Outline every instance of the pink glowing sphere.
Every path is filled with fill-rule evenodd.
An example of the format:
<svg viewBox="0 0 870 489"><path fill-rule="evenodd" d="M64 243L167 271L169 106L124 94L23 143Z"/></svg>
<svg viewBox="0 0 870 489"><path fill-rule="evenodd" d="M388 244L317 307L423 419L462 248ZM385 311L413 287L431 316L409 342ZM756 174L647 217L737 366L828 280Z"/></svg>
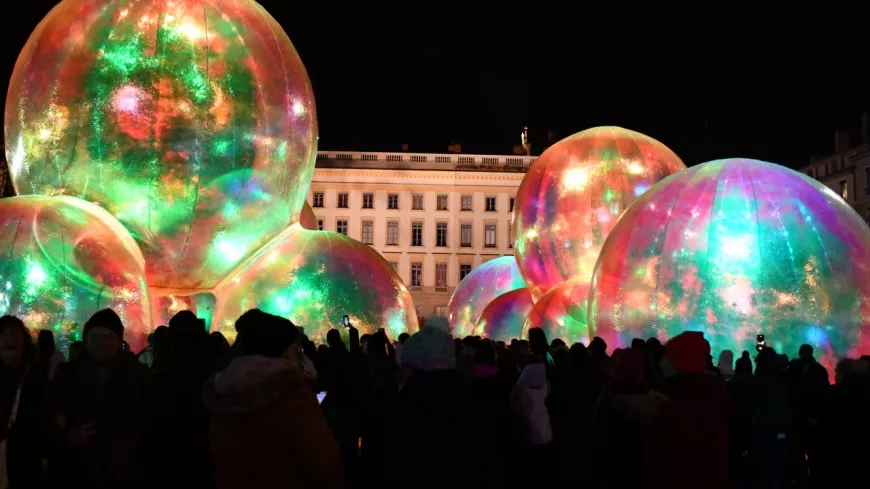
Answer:
<svg viewBox="0 0 870 489"><path fill-rule="evenodd" d="M838 194L805 175L771 163L745 159L724 159L695 166L658 183L629 208L609 235L595 269L590 297L589 336L600 336L612 347L627 347L633 338L657 337L664 341L686 330L703 331L715 355L726 348L738 353L755 348L756 335L763 334L768 345L793 358L803 343L812 344L823 364L832 371L838 359L870 353L870 228Z"/></svg>
<svg viewBox="0 0 870 489"><path fill-rule="evenodd" d="M517 266L516 260L511 256L505 256L490 260L473 269L459 284L454 291L447 306L447 312L448 322L453 335L460 338L470 335L487 305L496 297L509 291L525 287L525 283Z"/></svg>
<svg viewBox="0 0 870 489"><path fill-rule="evenodd" d="M474 328L473 334L497 341L509 342L513 339L519 339L522 335L524 323L534 304L529 290L525 287L507 292L493 299L485 308Z"/></svg>
<svg viewBox="0 0 870 489"><path fill-rule="evenodd" d="M513 225L516 235L516 258L521 271L535 299L557 284L576 276L590 276L602 244L621 214L637 198L658 181L685 168L681 159L663 144L643 134L617 127L598 127L586 130L564 139L547 149L526 174L517 193Z"/></svg>
<svg viewBox="0 0 870 489"><path fill-rule="evenodd" d="M312 230L318 230L318 221L316 216L313 210L307 202L305 202L302 210L300 216L299 222L301 226L305 229Z"/></svg>
<svg viewBox="0 0 870 489"><path fill-rule="evenodd" d="M22 196L0 199L0 295L0 315L13 315L21 318L32 331L47 329L53 331L62 347L68 347L69 342L80 340L82 326L96 311L111 307L119 314L125 326L124 338L136 353L146 345L146 336L152 329L149 291L146 284L144 258L132 237L120 223L100 207L73 197Z"/></svg>
<svg viewBox="0 0 870 489"><path fill-rule="evenodd" d="M578 342L588 344L587 310L590 287L589 278L581 277L568 280L557 285L544 294L535 304L528 316L523 327L522 337L528 340L528 331L532 328L540 328L546 333L548 340L560 339L571 345Z"/></svg>
<svg viewBox="0 0 870 489"><path fill-rule="evenodd" d="M212 288L258 249L298 219L313 172L316 155L317 125L313 91L302 61L281 26L254 0L64 0L52 9L33 32L18 59L11 78L5 109L5 145L12 180L19 194L69 195L102 205L128 229L144 252L149 286L176 291Z"/></svg>
<svg viewBox="0 0 870 489"><path fill-rule="evenodd" d="M328 331L333 328L344 331L343 316L347 315L353 325L363 333L373 333L383 327L389 338L396 339L402 332L415 333L418 328L418 319L411 295L389 263L373 248L341 234L325 231L312 231L295 224L280 235L278 239L260 251L240 270L215 289L216 307L211 330L219 330L232 339L235 334L234 321L247 310L255 308L290 319L314 341L325 341Z"/></svg>

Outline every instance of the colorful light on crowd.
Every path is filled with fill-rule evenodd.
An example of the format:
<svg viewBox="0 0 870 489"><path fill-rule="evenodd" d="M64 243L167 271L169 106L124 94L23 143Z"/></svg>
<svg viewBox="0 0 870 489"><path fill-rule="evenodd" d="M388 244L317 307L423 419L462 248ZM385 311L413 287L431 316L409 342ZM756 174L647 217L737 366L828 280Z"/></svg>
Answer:
<svg viewBox="0 0 870 489"><path fill-rule="evenodd" d="M328 330L334 328L343 330L343 316L348 315L351 323L363 333L373 333L383 327L390 338L395 339L403 332L414 333L418 327L417 315L409 292L392 268L376 250L344 235L326 231L309 231L295 224L271 244L258 253L236 274L215 289L217 301L213 327L232 338L235 333L234 324L236 319L247 310L255 308L287 318L303 328L309 337L317 341L325 341Z"/></svg>
<svg viewBox="0 0 870 489"><path fill-rule="evenodd" d="M5 112L6 151L12 179L20 194L72 195L100 204L125 225L144 251L149 285L167 289L206 289L215 285L254 252L299 218L313 171L316 149L317 127L313 93L303 64L281 26L253 0L156 0L124 1L66 0L57 5L36 28L21 53L12 75Z"/></svg>
<svg viewBox="0 0 870 489"><path fill-rule="evenodd" d="M529 170L517 192L513 226L516 233L516 259L535 299L557 284L576 276L590 276L602 244L623 211L637 198L658 181L685 168L684 162L663 144L643 134L617 127L595 127L563 139L545 151Z"/></svg>
<svg viewBox="0 0 870 489"><path fill-rule="evenodd" d="M549 340L562 339L569 346L578 342L588 344L587 314L589 291L589 277L580 277L558 284L538 299L525 322L522 333L522 339L528 339L528 330L537 327L542 329Z"/></svg>
<svg viewBox="0 0 870 489"><path fill-rule="evenodd" d="M686 330L703 330L714 352L752 350L757 334L764 334L768 345L793 358L802 343L813 344L824 365L831 371L837 359L870 352L870 228L834 191L802 174L770 163L740 158L707 162L665 179L636 201L620 220L603 246L593 277L590 314L590 335L602 336L611 348L628 346L632 338L655 336L664 340Z"/></svg>
<svg viewBox="0 0 870 489"><path fill-rule="evenodd" d="M120 315L126 327L125 338L135 352L144 347L152 325L149 293L144 276L144 258L127 230L102 208L79 199L68 197L24 196L0 199L0 315L13 315L21 318L32 331L47 329L53 331L61 347L80 339L83 324L94 313L105 308L112 308Z"/></svg>
<svg viewBox="0 0 870 489"><path fill-rule="evenodd" d="M525 283L517 266L516 260L511 256L504 256L487 261L475 268L458 284L451 297L447 307L447 315L450 328L454 337L464 337L471 334L483 311L494 298L512 290L525 287Z"/></svg>
<svg viewBox="0 0 870 489"><path fill-rule="evenodd" d="M525 287L506 292L492 300L483 311L473 330L473 334L497 341L509 342L513 339L520 339L524 323L534 304L529 290Z"/></svg>

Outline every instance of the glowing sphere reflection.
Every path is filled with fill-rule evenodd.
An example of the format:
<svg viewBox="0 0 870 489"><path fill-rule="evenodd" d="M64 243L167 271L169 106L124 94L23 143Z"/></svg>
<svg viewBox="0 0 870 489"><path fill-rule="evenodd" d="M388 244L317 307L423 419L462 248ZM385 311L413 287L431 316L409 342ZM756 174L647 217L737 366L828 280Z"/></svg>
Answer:
<svg viewBox="0 0 870 489"><path fill-rule="evenodd" d="M100 207L73 197L22 196L0 199L0 315L16 315L32 330L50 329L62 347L67 347L70 342L81 339L81 326L94 313L105 308L113 308L125 324L125 338L135 352L146 346L145 337L152 328L149 292L145 281L143 257L134 240L122 225Z"/></svg>
<svg viewBox="0 0 870 489"><path fill-rule="evenodd" d="M473 334L497 341L509 342L513 339L520 339L524 323L534 304L528 288L521 288L504 293L492 300L485 308L474 328Z"/></svg>
<svg viewBox="0 0 870 489"><path fill-rule="evenodd" d="M826 367L832 369L837 358L870 353L870 228L837 194L809 177L774 164L752 160L728 159L698 165L660 182L631 206L608 237L594 271L590 312L590 336L599 335L612 347L628 346L632 338L656 336L664 341L684 330L703 330L716 356L722 349L752 350L757 334L765 334L768 345L792 357L803 343L813 344Z"/></svg>
<svg viewBox="0 0 870 489"><path fill-rule="evenodd" d="M635 199L659 180L686 167L681 160L663 144L645 135L618 127L598 127L583 131L560 141L545 151L526 174L517 193L513 228L516 233L516 255L519 266L536 299L555 285L576 276L590 276L600 249L608 233L622 213Z"/></svg>
<svg viewBox="0 0 870 489"><path fill-rule="evenodd" d="M389 263L375 250L342 234L324 231L310 231L294 225L252 259L243 269L216 288L217 305L212 330L217 329L232 338L235 333L234 322L244 312L254 307L289 319L303 328L310 339L323 342L330 328L343 329L343 316L348 315L352 324L363 333L373 333L382 327L393 340L403 332L414 333L418 327L418 319L410 294Z"/></svg>
<svg viewBox="0 0 870 489"><path fill-rule="evenodd" d="M471 334L481 314L488 304L496 297L509 291L525 287L525 283L517 266L516 260L511 255L490 260L473 269L458 285L454 291L447 306L448 323L454 337L464 337Z"/></svg>
<svg viewBox="0 0 870 489"><path fill-rule="evenodd" d="M562 339L568 346L580 342L588 345L587 311L590 286L588 278L580 277L558 284L547 292L536 302L523 327L522 338L528 339L528 330L537 326L543 330L549 340Z"/></svg>
<svg viewBox="0 0 870 489"><path fill-rule="evenodd" d="M144 251L149 285L173 289L199 289L212 287L254 251L298 219L314 168L317 132L313 93L304 66L283 29L254 0L139 0L63 0L38 25L19 56L10 83L5 112L6 149L12 178L19 194L72 195L100 204L125 225Z"/></svg>
<svg viewBox="0 0 870 489"><path fill-rule="evenodd" d="M300 216L299 222L301 226L305 229L312 230L318 230L318 221L316 216L312 208L305 202L302 210Z"/></svg>

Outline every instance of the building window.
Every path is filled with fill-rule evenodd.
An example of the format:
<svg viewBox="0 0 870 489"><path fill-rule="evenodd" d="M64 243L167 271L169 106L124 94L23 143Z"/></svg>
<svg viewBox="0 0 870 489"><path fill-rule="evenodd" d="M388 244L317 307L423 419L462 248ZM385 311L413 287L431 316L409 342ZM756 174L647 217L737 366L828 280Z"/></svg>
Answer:
<svg viewBox="0 0 870 489"><path fill-rule="evenodd" d="M372 209L373 207L373 194L371 193L364 193L363 195L362 206L363 209Z"/></svg>
<svg viewBox="0 0 870 489"><path fill-rule="evenodd" d="M423 246L423 222L413 222L412 225L412 235L411 246Z"/></svg>
<svg viewBox="0 0 870 489"><path fill-rule="evenodd" d="M339 193L338 196L338 203L337 207L340 208L348 208L348 193Z"/></svg>
<svg viewBox="0 0 870 489"><path fill-rule="evenodd" d="M421 194L413 194L412 201L412 210L423 210L423 195Z"/></svg>
<svg viewBox="0 0 870 489"><path fill-rule="evenodd" d="M436 306L435 309L435 315L443 317L447 317L447 306Z"/></svg>
<svg viewBox="0 0 870 489"><path fill-rule="evenodd" d="M398 272L398 262L394 261L390 261L389 263L392 268L395 271L393 272Z"/></svg>
<svg viewBox="0 0 870 489"><path fill-rule="evenodd" d="M486 205L484 209L488 212L492 212L496 211L496 201L497 201L496 197L492 196L487 196L485 200Z"/></svg>
<svg viewBox="0 0 870 489"><path fill-rule="evenodd" d="M388 221L387 226L387 239L386 244L390 246L397 246L399 243L399 231L398 227L399 225L398 221Z"/></svg>
<svg viewBox="0 0 870 489"><path fill-rule="evenodd" d="M313 200L312 207L315 208L321 208L323 207L324 199L324 194L321 192L315 192L313 195Z"/></svg>
<svg viewBox="0 0 870 489"><path fill-rule="evenodd" d="M416 262L411 264L411 287L421 287L423 279L422 276L422 263Z"/></svg>
<svg viewBox="0 0 870 489"><path fill-rule="evenodd" d="M447 263L440 262L436 264L435 287L447 287Z"/></svg>
<svg viewBox="0 0 870 489"><path fill-rule="evenodd" d="M399 209L399 206L398 202L399 198L398 194L388 194L388 209Z"/></svg>
<svg viewBox="0 0 870 489"><path fill-rule="evenodd" d="M436 246L441 247L447 247L447 222L440 222L436 224Z"/></svg>
<svg viewBox="0 0 870 489"><path fill-rule="evenodd" d="M513 236L511 234L512 228L511 221L507 221L508 239L508 248L513 248L513 244L514 240Z"/></svg>
<svg viewBox="0 0 870 489"><path fill-rule="evenodd" d="M509 212L513 212L514 211L515 203L515 197L510 197L509 202Z"/></svg>
<svg viewBox="0 0 870 489"><path fill-rule="evenodd" d="M322 231L323 229L323 221L322 219L318 219L317 222L317 227L319 231Z"/></svg>
<svg viewBox="0 0 870 489"><path fill-rule="evenodd" d="M347 220L337 220L336 223L336 231L341 234L346 235L347 235L348 231L348 227Z"/></svg>
<svg viewBox="0 0 870 489"><path fill-rule="evenodd" d="M373 243L373 220L362 220L362 231L361 236L363 244L372 245Z"/></svg>
<svg viewBox="0 0 870 489"><path fill-rule="evenodd" d="M460 247L472 247L472 223L468 222L461 223L461 234Z"/></svg>
<svg viewBox="0 0 870 489"><path fill-rule="evenodd" d="M441 211L445 211L448 210L448 195L442 194L437 196L437 210Z"/></svg>
<svg viewBox="0 0 870 489"><path fill-rule="evenodd" d="M472 201L472 196L470 195L463 195L461 198L461 210L464 211L471 211L473 210Z"/></svg>
<svg viewBox="0 0 870 489"><path fill-rule="evenodd" d="M459 275L460 281L462 280L471 272L472 268L471 264L460 264L459 271Z"/></svg>
<svg viewBox="0 0 870 489"><path fill-rule="evenodd" d="M848 185L846 180L840 180L839 183L840 190L840 194L844 200L848 200L849 198L848 189Z"/></svg>
<svg viewBox="0 0 870 489"><path fill-rule="evenodd" d="M485 247L492 248L496 247L496 223L487 223L485 226Z"/></svg>

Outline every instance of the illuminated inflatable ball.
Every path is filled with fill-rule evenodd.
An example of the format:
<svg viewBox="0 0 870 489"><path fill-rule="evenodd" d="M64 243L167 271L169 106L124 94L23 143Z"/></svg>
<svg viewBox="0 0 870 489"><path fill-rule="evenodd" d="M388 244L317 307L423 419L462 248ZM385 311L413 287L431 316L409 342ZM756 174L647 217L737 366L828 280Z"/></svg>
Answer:
<svg viewBox="0 0 870 489"><path fill-rule="evenodd" d="M302 211L300 215L299 223L304 229L313 230L318 230L318 221L316 216L312 208L305 201Z"/></svg>
<svg viewBox="0 0 870 489"><path fill-rule="evenodd" d="M757 334L764 334L768 345L793 358L804 343L813 345L823 364L832 372L838 358L855 357L870 351L870 228L835 192L805 175L771 163L745 159L726 159L701 164L668 178L653 187L629 208L609 235L597 263L593 277L589 318L589 336L601 336L611 348L628 347L633 338L657 337L663 341L685 330L703 331L716 357L724 348L738 354L754 348Z"/></svg>
<svg viewBox="0 0 870 489"><path fill-rule="evenodd" d="M316 155L317 121L312 89L303 64L282 27L253 0L220 1L216 0L65 0L52 9L32 33L18 59L10 82L5 113L5 145L12 179L19 194L72 195L100 204L126 226L145 254L149 286L167 289L206 289L215 285L253 252L298 219L313 172Z"/></svg>
<svg viewBox="0 0 870 489"><path fill-rule="evenodd" d="M520 339L526 319L534 304L528 288L520 288L505 293L492 300L483 311L473 330L474 335L483 337L498 341L509 342L513 339Z"/></svg>
<svg viewBox="0 0 870 489"><path fill-rule="evenodd" d="M560 339L570 346L575 343L581 343L588 344L587 314L589 291L589 277L580 277L563 282L555 286L538 299L528 316L523 327L522 334L522 339L528 339L528 331L532 328L541 328L549 340Z"/></svg>
<svg viewBox="0 0 870 489"><path fill-rule="evenodd" d="M454 337L462 338L471 334L481 314L486 307L495 297L512 290L525 287L525 283L517 266L516 260L511 256L504 256L487 261L475 268L458 284L451 297L447 307L447 314L449 326Z"/></svg>
<svg viewBox="0 0 870 489"><path fill-rule="evenodd" d="M344 330L343 315L349 316L350 321L362 334L373 333L382 327L392 340L404 332L412 333L418 330L418 320L411 295L391 266L380 254L369 246L338 233L322 231L311 231L294 224L272 244L260 251L238 272L215 289L217 303L212 330L219 330L232 339L235 334L234 321L245 311L255 308L289 319L304 329L306 335L314 341L325 342L329 329Z"/></svg>
<svg viewBox="0 0 870 489"><path fill-rule="evenodd" d="M13 315L22 319L27 327L35 333L42 329L52 330L61 348L66 349L71 342L80 340L83 323L100 309L111 308L117 312L125 326L124 338L136 353L146 346L146 336L152 329L149 292L145 280L144 259L134 240L122 225L100 207L76 198L68 197L22 196L0 199L0 315Z"/></svg>
<svg viewBox="0 0 870 489"><path fill-rule="evenodd" d="M517 192L512 227L516 234L516 258L521 271L535 299L557 284L577 276L590 276L602 244L624 210L656 182L686 168L678 156L659 141L639 133L618 127L597 127L577 133L558 142L545 151L527 172Z"/></svg>

